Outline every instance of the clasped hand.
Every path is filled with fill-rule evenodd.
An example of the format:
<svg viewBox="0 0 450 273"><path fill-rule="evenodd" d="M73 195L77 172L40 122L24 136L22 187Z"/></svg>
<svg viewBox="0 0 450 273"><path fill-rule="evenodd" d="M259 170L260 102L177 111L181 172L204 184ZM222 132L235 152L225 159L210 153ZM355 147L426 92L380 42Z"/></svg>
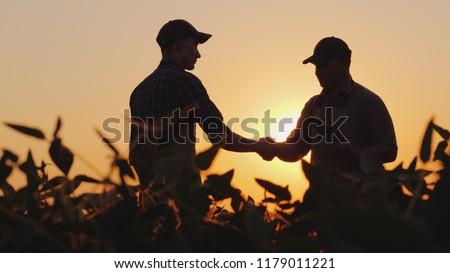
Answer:
<svg viewBox="0 0 450 273"><path fill-rule="evenodd" d="M258 147L257 152L264 160L269 161L273 160L273 158L277 156L279 150L278 145L275 141L275 140L270 137L266 137L264 138L260 138L258 142L257 141Z"/></svg>

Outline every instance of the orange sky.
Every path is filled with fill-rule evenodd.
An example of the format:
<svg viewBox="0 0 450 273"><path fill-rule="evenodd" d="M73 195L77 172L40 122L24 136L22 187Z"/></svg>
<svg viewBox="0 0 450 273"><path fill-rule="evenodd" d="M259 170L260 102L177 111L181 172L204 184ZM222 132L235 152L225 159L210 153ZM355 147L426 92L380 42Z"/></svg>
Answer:
<svg viewBox="0 0 450 273"><path fill-rule="evenodd" d="M61 135L66 145L93 163L103 173L107 172L109 151L100 143L92 128L101 126L103 120L109 117L122 117L123 109L127 108L130 93L139 82L157 66L161 55L154 40L159 28L170 19L183 18L189 21L199 30L213 34L212 38L199 48L202 56L193 72L200 78L226 119L252 117L261 119L268 109L275 118L291 117L295 121L307 99L320 91L312 65L302 65L301 60L311 55L314 46L323 37L333 35L344 39L353 51L351 71L354 79L382 97L391 113L396 129L399 146L399 155L396 164L402 161L409 163L417 152L426 123L433 115L437 124L450 128L449 102L450 24L450 2L438 0L422 1L314 1L142 1L66 1L44 0L40 1L0 1L0 31L2 38L0 45L0 116L2 122L14 122L41 128L50 136L58 115L64 120ZM253 154L238 154L222 151L209 173L220 173L235 167L234 184L248 194L258 197L263 193L252 178L259 177L289 186L296 198L300 198L307 185L301 173L298 163L265 162ZM35 159L49 161L46 144L19 134L2 125L0 129L1 148L7 148L19 154L23 161L29 147L35 152ZM71 174L85 173L95 175L77 158ZM16 174L12 179L17 186L23 185L24 179ZM49 167L50 176L59 175L58 170ZM128 146L121 144L119 148L126 155ZM272 136L282 136L273 131ZM207 144L200 144L200 151ZM257 127L263 136L262 127Z"/></svg>

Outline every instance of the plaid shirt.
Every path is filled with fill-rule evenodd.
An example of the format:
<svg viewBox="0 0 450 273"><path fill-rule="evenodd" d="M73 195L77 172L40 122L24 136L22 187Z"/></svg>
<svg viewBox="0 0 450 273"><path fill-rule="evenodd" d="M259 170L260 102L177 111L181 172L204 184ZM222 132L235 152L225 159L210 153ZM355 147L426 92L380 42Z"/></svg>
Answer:
<svg viewBox="0 0 450 273"><path fill-rule="evenodd" d="M176 112L181 113L189 112L189 136L181 136L184 137L195 137L195 123L198 123L207 134L212 141L214 138L212 134L219 132L226 132L227 128L223 123L223 116L217 107L210 99L205 88L199 79L194 75L184 70L179 64L172 60L162 60L157 69L137 86L131 95L130 100L130 108L133 121L134 120L144 121L148 126L152 126L155 119L177 115ZM136 143L137 133L132 125L130 144ZM162 132L167 137L171 137L165 127ZM214 122L214 126L210 125Z"/></svg>

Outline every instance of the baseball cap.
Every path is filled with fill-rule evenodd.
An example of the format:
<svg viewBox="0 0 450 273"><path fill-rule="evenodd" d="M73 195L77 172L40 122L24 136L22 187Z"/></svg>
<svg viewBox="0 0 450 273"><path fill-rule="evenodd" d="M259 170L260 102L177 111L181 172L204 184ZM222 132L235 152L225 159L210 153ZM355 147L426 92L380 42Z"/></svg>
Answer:
<svg viewBox="0 0 450 273"><path fill-rule="evenodd" d="M165 24L160 30L157 36L156 40L159 46L162 47L170 45L173 42L180 38L184 38L191 37L198 39L199 43L204 43L213 35L197 31L190 23L186 21L181 19L176 20L172 20Z"/></svg>
<svg viewBox="0 0 450 273"><path fill-rule="evenodd" d="M318 42L314 49L313 55L303 61L303 64L311 63L316 64L326 64L330 62L335 59L350 59L352 51L351 51L346 43L342 40L333 36L324 38Z"/></svg>

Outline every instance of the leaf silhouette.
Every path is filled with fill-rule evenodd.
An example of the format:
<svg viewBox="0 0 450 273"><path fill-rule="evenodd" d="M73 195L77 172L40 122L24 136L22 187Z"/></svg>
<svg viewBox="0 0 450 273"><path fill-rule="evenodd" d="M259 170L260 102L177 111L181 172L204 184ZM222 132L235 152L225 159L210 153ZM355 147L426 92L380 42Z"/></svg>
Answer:
<svg viewBox="0 0 450 273"><path fill-rule="evenodd" d="M430 159L431 151L432 138L433 126L433 119L431 119L427 126L422 142L420 152L420 158L422 162L426 162Z"/></svg>
<svg viewBox="0 0 450 273"><path fill-rule="evenodd" d="M309 181L311 186L315 185L319 185L322 184L322 180L324 179L323 174L316 166L314 166L303 159L302 158L301 163L302 169L306 177Z"/></svg>
<svg viewBox="0 0 450 273"><path fill-rule="evenodd" d="M2 157L1 160L3 161L10 160L16 163L17 163L18 159L18 156L12 152L8 150L4 149L3 152L4 152Z"/></svg>
<svg viewBox="0 0 450 273"><path fill-rule="evenodd" d="M281 203L283 204L279 204L279 207L283 210L288 209L292 209L290 208L294 207L294 205L290 203Z"/></svg>
<svg viewBox="0 0 450 273"><path fill-rule="evenodd" d="M18 131L27 135L32 136L39 139L45 139L45 135L39 129L18 125L8 123L4 123L8 126Z"/></svg>
<svg viewBox="0 0 450 273"><path fill-rule="evenodd" d="M212 164L221 146L217 144L215 144L210 148L205 151L202 152L197 155L196 160L197 165L200 170L207 170Z"/></svg>
<svg viewBox="0 0 450 273"><path fill-rule="evenodd" d="M222 200L233 196L240 195L240 190L233 188L230 184L234 173L234 169L233 169L222 175L217 175L213 174L208 176L205 182L205 187L210 193L216 201Z"/></svg>
<svg viewBox="0 0 450 273"><path fill-rule="evenodd" d="M97 129L95 129L97 133L101 138L102 142L107 144L109 148L113 151L115 155L119 155L119 152L118 151L108 139L103 136L101 132Z"/></svg>
<svg viewBox="0 0 450 273"><path fill-rule="evenodd" d="M49 152L51 157L53 161L62 172L66 175L67 175L70 170L71 167L74 159L74 155L73 154L69 149L62 145L61 141L58 137L57 139L53 140L50 147Z"/></svg>
<svg viewBox="0 0 450 273"><path fill-rule="evenodd" d="M277 203L279 200L275 198L269 197L265 198L261 201L264 203Z"/></svg>
<svg viewBox="0 0 450 273"><path fill-rule="evenodd" d="M55 139L56 138L57 138L58 133L62 125L62 122L60 117L58 117L58 118L55 130L53 135Z"/></svg>
<svg viewBox="0 0 450 273"><path fill-rule="evenodd" d="M240 196L240 192L238 193L233 195L231 202L231 206L235 212L237 212L241 210L244 199Z"/></svg>
<svg viewBox="0 0 450 273"><path fill-rule="evenodd" d="M85 175L79 175L75 177L74 180L76 180L84 182L99 183L103 183L98 180Z"/></svg>
<svg viewBox="0 0 450 273"><path fill-rule="evenodd" d="M437 131L442 138L447 141L449 140L450 136L450 132L448 130L444 129L441 127L433 123L433 129Z"/></svg>
<svg viewBox="0 0 450 273"><path fill-rule="evenodd" d="M2 161L4 160L0 161L0 185L8 178L11 173L13 169L11 166L6 165L4 161Z"/></svg>
<svg viewBox="0 0 450 273"><path fill-rule="evenodd" d="M437 160L441 160L445 155L445 151L448 146L448 142L446 140L442 140L438 145L435 151L433 161Z"/></svg>
<svg viewBox="0 0 450 273"><path fill-rule="evenodd" d="M414 171L416 169L417 161L417 157L415 157L408 168L408 171Z"/></svg>
<svg viewBox="0 0 450 273"><path fill-rule="evenodd" d="M393 171L402 171L403 169L403 162L401 162L398 166L393 169ZM417 160L417 157L416 158Z"/></svg>
<svg viewBox="0 0 450 273"><path fill-rule="evenodd" d="M67 177L63 176L57 176L51 179L51 180L44 184L43 189L44 190L52 189L55 188L60 185L67 182L68 181Z"/></svg>
<svg viewBox="0 0 450 273"><path fill-rule="evenodd" d="M127 160L118 158L120 159L118 159L115 160L115 165L117 165L119 169L121 177L128 176L134 179L135 177L135 176Z"/></svg>
<svg viewBox="0 0 450 273"><path fill-rule="evenodd" d="M0 160L0 184L2 184L11 173L13 169L13 167L9 166L7 163L8 159L9 160L13 162L17 162L18 160L18 156L13 153L5 149L2 157Z"/></svg>
<svg viewBox="0 0 450 273"><path fill-rule="evenodd" d="M37 189L41 183L42 182L40 177L37 172L37 168L34 161L31 151L28 152L27 160L19 166L20 171L21 170L26 174L27 178L27 184L28 182L27 188L33 191Z"/></svg>
<svg viewBox="0 0 450 273"><path fill-rule="evenodd" d="M278 199L283 200L290 200L291 198L291 194L289 191L287 185L285 188L277 185L273 183L266 180L255 178L256 182L262 187L269 192L275 195Z"/></svg>
<svg viewBox="0 0 450 273"><path fill-rule="evenodd" d="M255 203L254 199L250 196L248 196L248 198L247 202L248 202L254 205Z"/></svg>

